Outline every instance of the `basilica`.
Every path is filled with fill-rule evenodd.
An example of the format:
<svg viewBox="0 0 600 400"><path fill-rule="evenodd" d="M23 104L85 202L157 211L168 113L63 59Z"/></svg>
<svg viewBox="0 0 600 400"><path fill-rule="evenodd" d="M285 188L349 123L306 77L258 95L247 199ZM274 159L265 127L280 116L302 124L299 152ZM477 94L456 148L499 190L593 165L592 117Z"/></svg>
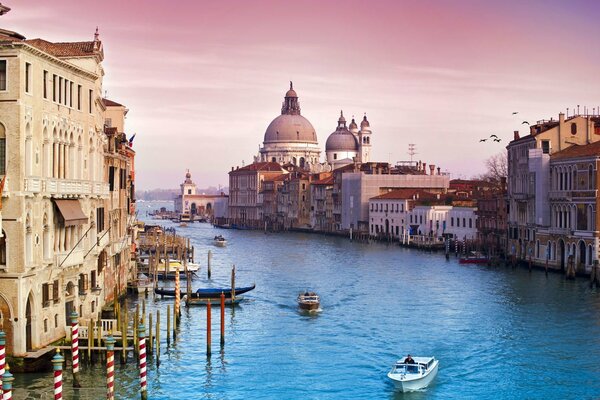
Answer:
<svg viewBox="0 0 600 400"><path fill-rule="evenodd" d="M291 164L309 172L325 172L354 162L363 163L369 162L371 146L371 133L369 121L365 115L361 122L359 130L354 117L348 127L341 111L337 126L334 132L330 134L326 142L326 159L323 163L320 159L321 150L320 150L315 129L308 119L301 115L301 111L297 93L290 81L290 88L285 94L280 114L271 122L265 131L263 145L259 149L259 154L254 158L254 162L275 162L281 164Z"/></svg>

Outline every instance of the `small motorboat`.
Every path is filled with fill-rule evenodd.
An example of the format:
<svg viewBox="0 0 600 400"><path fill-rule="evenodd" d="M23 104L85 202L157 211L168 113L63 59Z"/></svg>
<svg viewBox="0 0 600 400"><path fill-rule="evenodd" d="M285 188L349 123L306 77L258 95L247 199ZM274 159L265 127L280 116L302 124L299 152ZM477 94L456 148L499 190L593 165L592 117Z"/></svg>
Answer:
<svg viewBox="0 0 600 400"><path fill-rule="evenodd" d="M179 227L186 227L189 225L185 222L181 222L179 225Z"/></svg>
<svg viewBox="0 0 600 400"><path fill-rule="evenodd" d="M410 358L410 355L398 360L387 375L393 382L396 389L404 392L417 390L425 388L430 384L437 374L439 361L432 357L418 357Z"/></svg>
<svg viewBox="0 0 600 400"><path fill-rule="evenodd" d="M225 246L227 242L225 238L221 235L218 235L214 237L214 244L219 247L223 247Z"/></svg>
<svg viewBox="0 0 600 400"><path fill-rule="evenodd" d="M490 261L488 257L480 252L472 251L466 256L460 257L459 259L459 263L462 264L486 264Z"/></svg>
<svg viewBox="0 0 600 400"><path fill-rule="evenodd" d="M314 292L307 291L299 294L297 300L300 308L304 310L317 310L320 305L320 299L318 295Z"/></svg>
<svg viewBox="0 0 600 400"><path fill-rule="evenodd" d="M128 287L132 290L136 291L139 293L146 293L151 292L154 288L154 282L146 275L140 272L137 279L129 283Z"/></svg>
<svg viewBox="0 0 600 400"><path fill-rule="evenodd" d="M164 262L160 263L157 267L156 275L158 279L165 280L163 279L171 280L175 279L175 274L178 269L180 278L185 279L186 277L186 268L189 273L193 275L200 270L200 265L196 263L187 263L187 267L178 260L171 259L166 267Z"/></svg>

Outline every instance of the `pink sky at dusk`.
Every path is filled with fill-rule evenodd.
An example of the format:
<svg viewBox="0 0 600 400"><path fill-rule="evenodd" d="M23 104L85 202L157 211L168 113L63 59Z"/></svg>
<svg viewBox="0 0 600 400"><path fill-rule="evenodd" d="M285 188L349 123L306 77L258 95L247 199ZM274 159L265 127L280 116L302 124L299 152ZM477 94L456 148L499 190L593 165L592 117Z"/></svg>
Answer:
<svg viewBox="0 0 600 400"><path fill-rule="evenodd" d="M135 132L137 189L178 188L188 167L199 187L228 185L227 172L234 166L251 163L269 123L280 113L281 101L292 79L304 114L314 126L323 152L327 136L335 129L340 108L347 117L367 113L373 132L373 161L406 160L408 143L417 144L417 159L439 166L454 177L468 177L484 171L483 160L501 151L513 135L513 130L526 131L521 121L557 118L559 112L578 105L598 108L600 104L600 55L595 42L600 32L597 20L600 2L588 1L293 1L219 1L91 0L2 1L13 10L1 18L1 27L19 32L29 39L39 37L52 41L90 41L97 25L105 48L105 88L110 98L130 108L126 125L129 136ZM478 139L494 133L504 139L501 143L480 144Z"/></svg>

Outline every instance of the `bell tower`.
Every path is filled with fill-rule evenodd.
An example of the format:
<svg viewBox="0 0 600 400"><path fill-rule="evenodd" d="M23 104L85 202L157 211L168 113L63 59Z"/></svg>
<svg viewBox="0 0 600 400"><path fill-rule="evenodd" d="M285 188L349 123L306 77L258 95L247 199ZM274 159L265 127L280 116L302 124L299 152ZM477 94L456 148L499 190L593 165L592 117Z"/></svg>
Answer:
<svg viewBox="0 0 600 400"><path fill-rule="evenodd" d="M370 124L365 113L365 114L361 123L361 128L358 133L359 145L359 155L361 163L366 163L370 161L371 143L371 136L372 132L370 128Z"/></svg>

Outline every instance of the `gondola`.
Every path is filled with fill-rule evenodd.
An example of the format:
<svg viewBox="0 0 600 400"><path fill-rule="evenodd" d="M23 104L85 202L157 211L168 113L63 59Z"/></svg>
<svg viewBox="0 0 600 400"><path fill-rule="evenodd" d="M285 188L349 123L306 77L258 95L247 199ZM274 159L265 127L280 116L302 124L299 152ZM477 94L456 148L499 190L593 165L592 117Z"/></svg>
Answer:
<svg viewBox="0 0 600 400"><path fill-rule="evenodd" d="M222 292L223 294L224 292L225 298L231 298L231 288L207 288L203 289L197 289L195 292L191 293L191 297L196 299L201 298L219 298ZM175 296L175 289L167 289L155 288L154 290L156 294L163 296ZM252 286L246 287L241 287L235 288L235 296L254 290L256 286L254 283ZM180 290L180 297L183 298L187 294L185 290Z"/></svg>

